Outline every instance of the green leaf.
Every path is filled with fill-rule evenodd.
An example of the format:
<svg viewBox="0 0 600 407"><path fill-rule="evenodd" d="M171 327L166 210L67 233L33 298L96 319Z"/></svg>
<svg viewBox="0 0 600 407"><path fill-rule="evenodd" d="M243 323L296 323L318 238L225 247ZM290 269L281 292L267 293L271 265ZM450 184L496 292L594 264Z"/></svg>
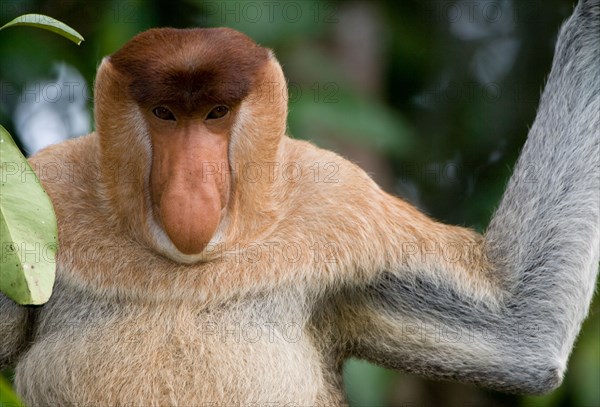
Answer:
<svg viewBox="0 0 600 407"><path fill-rule="evenodd" d="M22 154L5 128L0 125L0 290L19 304L43 304L50 298L55 276L55 259L57 248L57 226L52 204L28 162Z"/></svg>
<svg viewBox="0 0 600 407"><path fill-rule="evenodd" d="M7 381L0 375L0 406L24 407L24 405L18 398L11 389Z"/></svg>
<svg viewBox="0 0 600 407"><path fill-rule="evenodd" d="M17 17L0 28L0 30L13 26L31 26L52 31L70 40L79 45L84 39L79 33L67 25L49 16L38 14L28 14Z"/></svg>

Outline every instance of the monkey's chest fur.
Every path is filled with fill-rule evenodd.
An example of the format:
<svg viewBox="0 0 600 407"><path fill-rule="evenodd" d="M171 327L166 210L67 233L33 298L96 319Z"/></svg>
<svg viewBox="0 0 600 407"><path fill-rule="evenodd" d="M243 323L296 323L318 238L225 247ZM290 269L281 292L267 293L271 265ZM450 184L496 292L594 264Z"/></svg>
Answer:
<svg viewBox="0 0 600 407"><path fill-rule="evenodd" d="M21 359L16 370L17 389L28 405L143 406L192 406L215 405L222 406L245 405L317 405L341 401L341 393L328 384L324 374L325 368L314 343L306 332L306 320L298 313L276 311L266 297L201 310L189 304L161 304L117 303L87 298L82 293L66 290L58 283L54 295L38 315L34 343Z"/></svg>

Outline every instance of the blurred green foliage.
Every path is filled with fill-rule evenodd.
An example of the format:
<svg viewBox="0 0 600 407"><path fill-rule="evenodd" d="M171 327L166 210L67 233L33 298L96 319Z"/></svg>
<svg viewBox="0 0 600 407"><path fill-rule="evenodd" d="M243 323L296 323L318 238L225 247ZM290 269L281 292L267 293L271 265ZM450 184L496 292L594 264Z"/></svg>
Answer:
<svg viewBox="0 0 600 407"><path fill-rule="evenodd" d="M0 405L4 406L17 407L23 406L18 397L14 393L10 386L10 384L4 377L0 376Z"/></svg>
<svg viewBox="0 0 600 407"><path fill-rule="evenodd" d="M574 0L478 1L413 0L295 1L103 1L55 0L1 1L0 24L20 14L32 12L48 14L72 26L87 39L79 48L29 30L16 29L0 38L0 54L11 56L0 60L1 101L0 120L18 138L11 118L20 93L31 80L49 78L53 63L59 60L76 67L91 84L100 58L115 51L133 35L151 27L229 26L243 31L263 45L274 49L290 83L289 133L295 137L313 140L316 144L337 151L365 168L385 189L408 200L441 221L484 229L501 197L506 182L535 115L541 89L550 70L554 43L560 24L571 12ZM363 362L348 361L343 374L352 406L524 406L529 407L600 406L600 336L599 305L597 298L575 349L562 387L546 397L519 397L452 383L439 383L382 369Z"/></svg>

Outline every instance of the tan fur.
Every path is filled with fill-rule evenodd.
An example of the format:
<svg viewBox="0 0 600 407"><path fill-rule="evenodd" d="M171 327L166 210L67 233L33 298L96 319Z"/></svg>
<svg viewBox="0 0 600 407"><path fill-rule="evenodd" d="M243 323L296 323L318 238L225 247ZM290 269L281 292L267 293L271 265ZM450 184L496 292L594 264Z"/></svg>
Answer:
<svg viewBox="0 0 600 407"><path fill-rule="evenodd" d="M224 58L249 54L238 61L249 89L235 108L235 119L229 133L230 190L220 223L209 245L197 254L180 254L155 221L149 183L153 149L143 112L150 96L172 89L157 82L150 93L123 70L136 68L125 51L117 54L115 65L107 57L98 70L95 93L96 133L44 149L30 160L55 206L59 230L58 277L52 300L36 312L34 340L16 367L16 387L28 405L143 406L346 406L341 376L342 363L348 356L363 356L385 365L511 389L517 386L503 377L478 375L501 359L502 349L474 334L474 341L438 343L428 334L434 331L433 322L454 327L473 324L465 312L485 312L490 324L505 315L504 301L512 283L500 276L485 256L484 238L469 229L437 223L406 203L383 192L360 168L335 154L286 136L287 89L282 70L272 53L244 46L244 51L222 50ZM216 58L219 50L200 40L216 35L246 44L247 40L228 29L206 33L192 31L198 39L175 52L179 61L189 50ZM151 67L138 75L163 75L178 67L172 62L163 67L153 59ZM184 32L152 30L149 43L171 36L186 38ZM203 68L215 75L229 75L236 70L233 62L219 73L219 60ZM403 329L424 322L425 340L411 328L404 336ZM441 296L445 300L418 310L431 296ZM144 52L134 40L132 54L143 60ZM403 291L410 300L407 310L398 307ZM445 364L438 358L456 354L456 363ZM59 177L45 169L61 167ZM388 284L385 272L399 280ZM193 97L185 105L193 111Z"/></svg>
<svg viewBox="0 0 600 407"><path fill-rule="evenodd" d="M18 367L17 387L30 404L78 402L102 405L167 405L200 406L213 401L228 406L235 402L293 402L302 405L342 403L341 381L329 372L339 370L338 361L323 360L324 339L313 337L310 321L316 297L341 285L362 284L375 276L367 270L383 269L398 261L385 255L395 246L421 239L477 240L470 231L435 224L407 204L383 193L359 168L332 153L284 136L287 94L280 66L272 58L258 82L277 85L271 92L258 92L241 105L239 128L233 130L231 160L240 170L234 176L231 202L226 211L223 238L205 251L203 260L192 265L175 263L152 250L146 220L148 208L142 187L147 180L148 155L131 102L111 97L112 68L105 62L99 71L96 110L99 132L46 149L31 159L56 207L60 244L57 291L47 308L61 308L60 302L81 299L82 309L106 302L119 304L119 311L98 321L82 321L75 329L92 328L93 342L76 333L50 343L45 339L50 329L41 323L37 341ZM258 323L265 335L271 322L276 332L275 340L229 344L217 335L201 335L203 322L221 327L245 325ZM303 329L299 342L286 342L279 330L288 323ZM482 293L490 288L461 264L454 268L466 276L456 284L483 284ZM329 179L315 179L314 165L331 164L340 169ZM46 180L43 169L52 163L65 169L60 179ZM89 168L128 168L124 175L104 170L100 181ZM246 182L251 166L264 168L257 182ZM443 273L438 259L432 259L430 273ZM118 127L102 115L125 118ZM300 168L300 177L284 172ZM260 247L260 260L253 253Z"/></svg>
<svg viewBox="0 0 600 407"><path fill-rule="evenodd" d="M115 295L156 300L165 300L165 289L170 292L167 298L201 301L221 300L243 293L285 284L296 285L299 281L315 287L346 280L355 282L360 269L377 263L377 268L386 269L398 259L385 257L390 248L415 243L420 251L428 248L435 251L430 257L425 254L407 256L406 262L431 263L427 271L433 273L448 272L439 278L456 279L456 284L479 285L483 295L492 288L486 281L482 266L472 268L470 256L477 256L481 237L466 229L435 223L407 204L384 193L358 168L332 153L320 150L308 143L287 138L282 140L277 163L296 163L303 170L302 178L296 181L285 181L282 176L273 185L272 204L276 207L270 212L258 206L247 212L247 221L256 231L240 236L233 227L223 241L205 254L205 261L192 265L180 265L160 256L116 228L104 226L104 222L111 222L110 213L99 215L99 206L105 199L93 181L79 172L77 168L93 165L98 156L96 135L92 134L45 150L31 160L35 169L57 160L72 163L74 183L65 178L45 185L54 202L58 203L56 211L59 220L73 218L78 222L59 222L61 245L59 262L65 277L75 285L101 291L102 295ZM228 272L243 264L244 251L254 244L267 248L270 242L280 243L272 249L273 262L259 261L243 274ZM333 163L339 166L338 182L330 184L315 182L310 167L316 163ZM453 243L472 248L472 253L465 250L456 263L446 262L439 247L450 247ZM297 244L303 249L301 258L293 263L286 263L282 248L286 243ZM309 247L315 244L325 247L330 243L334 261L315 259ZM233 205L244 205L240 197L238 191ZM365 270L359 277L368 280L372 275ZM230 224L244 221L228 215ZM88 247L90 253L80 257L79 251ZM158 288L152 292L145 291L147 284ZM117 272L105 273L106 268L117 268ZM288 200L278 204L276 200L284 198ZM463 273L459 279L454 272Z"/></svg>

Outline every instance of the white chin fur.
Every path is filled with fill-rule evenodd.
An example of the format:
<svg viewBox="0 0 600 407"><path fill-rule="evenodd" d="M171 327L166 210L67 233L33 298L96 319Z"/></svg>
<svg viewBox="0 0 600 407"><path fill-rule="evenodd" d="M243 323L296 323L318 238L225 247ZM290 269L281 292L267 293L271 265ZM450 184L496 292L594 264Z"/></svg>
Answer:
<svg viewBox="0 0 600 407"><path fill-rule="evenodd" d="M153 246L159 253L168 258L179 263L187 264L191 264L207 260L210 250L217 245L221 240L223 226L224 224L225 210L223 210L221 221L217 230L208 244L199 254L185 254L179 251L162 228L158 225L150 210L147 221L153 241Z"/></svg>

